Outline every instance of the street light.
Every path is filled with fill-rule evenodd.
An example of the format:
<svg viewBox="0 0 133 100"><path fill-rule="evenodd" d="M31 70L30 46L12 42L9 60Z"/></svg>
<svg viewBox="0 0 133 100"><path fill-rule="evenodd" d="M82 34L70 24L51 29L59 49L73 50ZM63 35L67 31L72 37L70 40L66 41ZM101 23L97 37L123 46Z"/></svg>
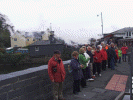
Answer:
<svg viewBox="0 0 133 100"><path fill-rule="evenodd" d="M103 23L102 12L101 13L101 22L102 26L101 24L102 30L102 36L103 34ZM99 16L98 14L97 17Z"/></svg>

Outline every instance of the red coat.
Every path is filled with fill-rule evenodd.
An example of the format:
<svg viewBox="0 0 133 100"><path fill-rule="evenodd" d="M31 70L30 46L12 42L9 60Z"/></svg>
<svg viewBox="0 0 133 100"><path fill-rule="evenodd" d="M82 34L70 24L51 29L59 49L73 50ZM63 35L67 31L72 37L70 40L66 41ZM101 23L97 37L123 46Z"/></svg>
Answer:
<svg viewBox="0 0 133 100"><path fill-rule="evenodd" d="M121 50L122 50L122 54L126 54L128 52L126 52L128 48L129 47L122 47Z"/></svg>
<svg viewBox="0 0 133 100"><path fill-rule="evenodd" d="M54 79L54 82L63 82L65 78L66 73L64 67L62 60L63 59L59 59L60 61L60 65L59 62L55 60L54 56L49 60L48 65L48 73L51 81L52 80ZM53 72L53 67L54 67L57 66L56 69L57 67L57 72Z"/></svg>
<svg viewBox="0 0 133 100"><path fill-rule="evenodd" d="M102 49L101 51L102 55L102 60L107 60L107 54L106 50Z"/></svg>
<svg viewBox="0 0 133 100"><path fill-rule="evenodd" d="M115 50L117 58L115 59L119 59L118 52L118 50Z"/></svg>
<svg viewBox="0 0 133 100"><path fill-rule="evenodd" d="M94 53L93 59L94 57L94 62L101 63L102 61L102 55L101 51L97 52L96 50Z"/></svg>

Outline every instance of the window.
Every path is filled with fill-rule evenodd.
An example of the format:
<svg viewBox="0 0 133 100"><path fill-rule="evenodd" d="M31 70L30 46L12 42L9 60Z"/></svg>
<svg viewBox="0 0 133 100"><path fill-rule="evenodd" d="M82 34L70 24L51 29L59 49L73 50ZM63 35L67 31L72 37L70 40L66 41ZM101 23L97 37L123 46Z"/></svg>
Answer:
<svg viewBox="0 0 133 100"><path fill-rule="evenodd" d="M127 38L128 36L128 31L127 33Z"/></svg>
<svg viewBox="0 0 133 100"><path fill-rule="evenodd" d="M131 36L131 32L129 32L129 36Z"/></svg>
<svg viewBox="0 0 133 100"><path fill-rule="evenodd" d="M29 41L29 39L26 40Z"/></svg>
<svg viewBox="0 0 133 100"><path fill-rule="evenodd" d="M16 47L17 47L17 45L13 45Z"/></svg>
<svg viewBox="0 0 133 100"><path fill-rule="evenodd" d="M14 41L17 41L17 38L14 38Z"/></svg>
<svg viewBox="0 0 133 100"><path fill-rule="evenodd" d="M35 39L32 40L35 41Z"/></svg>
<svg viewBox="0 0 133 100"><path fill-rule="evenodd" d="M35 47L35 51L39 51L39 47Z"/></svg>

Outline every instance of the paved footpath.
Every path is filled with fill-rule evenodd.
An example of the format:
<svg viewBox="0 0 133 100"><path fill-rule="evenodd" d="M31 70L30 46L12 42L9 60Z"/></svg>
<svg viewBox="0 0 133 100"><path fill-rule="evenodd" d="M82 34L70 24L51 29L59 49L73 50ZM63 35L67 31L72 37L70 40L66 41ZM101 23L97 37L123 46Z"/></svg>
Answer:
<svg viewBox="0 0 133 100"><path fill-rule="evenodd" d="M127 62L122 62L121 64L117 64L117 65L115 70L111 70L110 68L107 68L107 70L101 72L102 76L100 77L101 76L96 76L95 81L93 82L87 82L88 87L86 88L81 88L81 93L80 91L78 95L74 95L72 92L72 89L68 91L65 93L64 94L64 98L65 96L66 100L114 100L121 92L122 91L129 92L129 77L130 73L129 66Z"/></svg>

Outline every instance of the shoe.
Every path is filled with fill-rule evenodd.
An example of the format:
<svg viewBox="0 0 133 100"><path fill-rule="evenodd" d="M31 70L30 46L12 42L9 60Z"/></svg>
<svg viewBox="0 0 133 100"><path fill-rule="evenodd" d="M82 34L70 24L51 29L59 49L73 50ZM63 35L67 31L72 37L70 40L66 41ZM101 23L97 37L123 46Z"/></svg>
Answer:
<svg viewBox="0 0 133 100"><path fill-rule="evenodd" d="M94 74L92 77L94 80L96 78Z"/></svg>
<svg viewBox="0 0 133 100"><path fill-rule="evenodd" d="M76 92L72 94L77 95L78 95L78 92ZM61 100L63 99L58 99Z"/></svg>
<svg viewBox="0 0 133 100"><path fill-rule="evenodd" d="M101 74L98 75L101 76Z"/></svg>
<svg viewBox="0 0 133 100"><path fill-rule="evenodd" d="M87 80L89 81L93 81L95 80L91 78L89 79Z"/></svg>

